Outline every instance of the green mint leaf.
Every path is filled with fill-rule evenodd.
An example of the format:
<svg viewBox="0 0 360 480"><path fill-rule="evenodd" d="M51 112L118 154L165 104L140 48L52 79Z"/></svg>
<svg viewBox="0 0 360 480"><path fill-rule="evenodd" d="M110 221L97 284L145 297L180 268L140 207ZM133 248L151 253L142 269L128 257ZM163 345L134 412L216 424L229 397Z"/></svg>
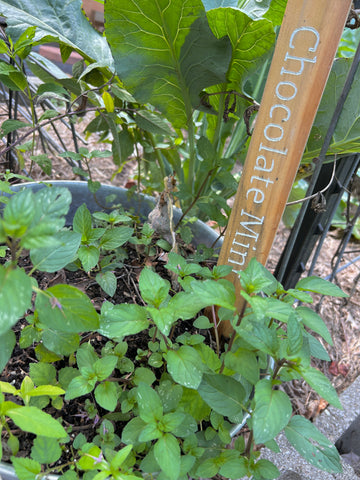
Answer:
<svg viewBox="0 0 360 480"><path fill-rule="evenodd" d="M113 250L126 243L133 235L134 229L129 227L124 226L122 227L117 227L107 230L101 238L100 243L100 247L106 250Z"/></svg>
<svg viewBox="0 0 360 480"><path fill-rule="evenodd" d="M103 408L109 411L113 412L117 406L118 400L118 395L116 386L114 382L106 381L97 386L94 391L95 397L96 402Z"/></svg>
<svg viewBox="0 0 360 480"><path fill-rule="evenodd" d="M33 446L31 450L31 455L32 459L42 464L50 464L55 462L61 457L62 451L58 441L56 439L37 436L34 440Z"/></svg>
<svg viewBox="0 0 360 480"><path fill-rule="evenodd" d="M116 291L117 285L117 281L116 277L114 273L110 271L106 271L108 272L101 272L96 275L96 280L97 282L104 291L107 294L112 297L113 297Z"/></svg>
<svg viewBox="0 0 360 480"><path fill-rule="evenodd" d="M200 295L194 295L196 294L181 291L172 296L168 304L169 308L173 313L174 319L181 319L185 320L194 318L196 314L202 310L207 305L203 300Z"/></svg>
<svg viewBox="0 0 360 480"><path fill-rule="evenodd" d="M56 330L73 333L96 330L99 326L99 316L88 296L78 289L72 286L59 284L49 288L44 293L38 294L35 303L40 321L49 327Z"/></svg>
<svg viewBox="0 0 360 480"><path fill-rule="evenodd" d="M52 245L48 247L36 248L32 248L30 252L30 257L34 267L36 270L50 272L55 272L63 268L76 259L81 240L81 234L71 231L62 231L57 233L56 238L58 242L58 245Z"/></svg>
<svg viewBox="0 0 360 480"><path fill-rule="evenodd" d="M25 235L33 220L35 215L35 210L36 206L33 192L29 189L25 189L10 197L10 199L5 208L3 213L2 228L5 235L16 238L21 238Z"/></svg>
<svg viewBox="0 0 360 480"><path fill-rule="evenodd" d="M147 423L153 423L160 420L163 415L163 409L162 405L161 400L157 392L151 387L145 383L141 382L137 388L136 396L139 409L139 414L141 419Z"/></svg>
<svg viewBox="0 0 360 480"><path fill-rule="evenodd" d="M252 258L249 263L249 264L245 270L241 272L240 277L240 281L243 288L248 294L263 292L270 294L276 290L277 286L277 281L269 271L259 262L254 258Z"/></svg>
<svg viewBox="0 0 360 480"><path fill-rule="evenodd" d="M198 388L198 392L204 401L214 410L221 415L225 415L235 422L241 421L243 414L243 402L245 398L245 391L243 386L233 378L220 374L204 374L202 381Z"/></svg>
<svg viewBox="0 0 360 480"><path fill-rule="evenodd" d="M255 475L254 478L266 479L269 480L276 479L280 475L280 471L278 469L273 463L268 460L264 459L259 459L255 464L252 469L252 471Z"/></svg>
<svg viewBox="0 0 360 480"><path fill-rule="evenodd" d="M42 340L45 347L56 354L62 356L68 356L75 352L79 346L80 340L79 334L75 333L70 333L62 332L48 328L43 331Z"/></svg>
<svg viewBox="0 0 360 480"><path fill-rule="evenodd" d="M158 439L159 438L163 435L162 431L158 429L157 423L149 423L144 427L139 436L138 439L141 442L147 442Z"/></svg>
<svg viewBox="0 0 360 480"><path fill-rule="evenodd" d="M248 471L247 464L247 459L243 458L228 458L220 469L219 474L226 478L230 479L234 479L234 480L247 475Z"/></svg>
<svg viewBox="0 0 360 480"><path fill-rule="evenodd" d="M44 187L35 193L36 212L33 223L38 226L43 226L48 229L48 234L51 233L56 234L65 224L65 216L68 212L72 198L68 189L61 187ZM36 248L39 244L36 238L36 230L33 236L34 245L31 246Z"/></svg>
<svg viewBox="0 0 360 480"><path fill-rule="evenodd" d="M253 413L253 426L254 436L256 443L264 443L275 438L280 431L288 424L292 414L292 406L289 398L283 391L272 389L272 383L270 379L263 379L256 384L255 389L255 409Z"/></svg>
<svg viewBox="0 0 360 480"><path fill-rule="evenodd" d="M38 386L43 385L47 385L56 383L56 368L51 364L39 362L40 363L31 363L29 370L30 377L34 383L34 384Z"/></svg>
<svg viewBox="0 0 360 480"><path fill-rule="evenodd" d="M159 465L162 470L170 480L177 480L179 476L180 472L180 447L177 439L170 433L166 433L157 441L154 447L154 454L155 458Z"/></svg>
<svg viewBox="0 0 360 480"><path fill-rule="evenodd" d="M157 327L165 336L169 335L171 328L176 319L177 319L174 311L169 303L169 306L159 308L159 309L152 307L147 307L146 310L150 315L152 319Z"/></svg>
<svg viewBox="0 0 360 480"><path fill-rule="evenodd" d="M326 437L317 430L313 423L303 417L297 415L292 418L287 427L285 427L285 434L288 440L301 455L311 464L322 470L330 472L340 473L342 472L342 468L339 454L336 448Z"/></svg>
<svg viewBox="0 0 360 480"><path fill-rule="evenodd" d="M83 242L87 240L90 234L92 227L92 222L91 215L88 209L84 203L76 210L73 221L73 230L76 232L81 233Z"/></svg>
<svg viewBox="0 0 360 480"><path fill-rule="evenodd" d="M114 355L107 355L101 358L100 358L95 362L93 366L93 370L96 375L98 381L100 381L104 380L111 375L117 363L118 359L118 357Z"/></svg>
<svg viewBox="0 0 360 480"><path fill-rule="evenodd" d="M15 334L12 330L9 330L1 335L0 336L0 345L2 345L2 348L0 350L0 373L2 372L11 357L14 348L16 343L16 339ZM0 316L0 324L1 322L1 314Z"/></svg>
<svg viewBox="0 0 360 480"><path fill-rule="evenodd" d="M41 467L40 463L32 459L15 457L11 457L11 461L16 473L17 477L21 480L36 480L41 471Z"/></svg>
<svg viewBox="0 0 360 480"><path fill-rule="evenodd" d="M184 423L185 415L183 412L172 412L164 415L161 422L161 425L164 432L173 432L173 430L177 428L183 421Z"/></svg>
<svg viewBox="0 0 360 480"><path fill-rule="evenodd" d="M347 297L348 295L343 292L339 287L332 283L326 280L313 276L309 276L311 277L306 277L302 279L297 283L295 288L299 290L309 291L314 293L318 293L324 295L339 297Z"/></svg>
<svg viewBox="0 0 360 480"><path fill-rule="evenodd" d="M321 342L314 337L308 332L305 332L305 335L309 344L310 350L310 354L314 357L325 361L329 361L331 360L326 350L321 343Z"/></svg>
<svg viewBox="0 0 360 480"><path fill-rule="evenodd" d="M91 370L94 371L94 364L98 361L98 357L90 343L83 343L78 350L76 355L77 365L80 371L86 368Z"/></svg>
<svg viewBox="0 0 360 480"><path fill-rule="evenodd" d="M260 376L260 369L257 356L253 351L248 350L241 348L237 348L234 352L230 351L226 353L225 358L225 366L230 369L240 374L245 378L254 386L259 380Z"/></svg>
<svg viewBox="0 0 360 480"><path fill-rule="evenodd" d="M170 288L170 283L162 278L158 274L154 272L149 268L145 267L142 271L139 278L139 287L143 300L148 304L157 308L164 302L168 295Z"/></svg>
<svg viewBox="0 0 360 480"><path fill-rule="evenodd" d="M288 320L287 325L287 331L288 343L287 352L290 356L294 356L301 350L303 343L303 330L300 323L297 318L297 317L293 311Z"/></svg>
<svg viewBox="0 0 360 480"><path fill-rule="evenodd" d="M53 438L65 438L67 435L64 429L60 423L49 415L35 407L29 406L21 406L14 409L8 410L6 414L10 417L17 426L23 430L38 435Z"/></svg>
<svg viewBox="0 0 360 480"><path fill-rule="evenodd" d="M31 280L22 269L14 269L16 270L7 269L0 265L0 336L6 334L22 315L31 307L32 287Z"/></svg>
<svg viewBox="0 0 360 480"><path fill-rule="evenodd" d="M155 375L151 369L143 367L138 367L137 369L136 367L132 380L135 385L139 385L140 383L144 383L150 386L154 383L156 379Z"/></svg>
<svg viewBox="0 0 360 480"><path fill-rule="evenodd" d="M139 417L135 417L128 422L125 426L122 432L121 441L127 445L131 444L136 445L142 442L138 441L139 436L146 426L148 424Z"/></svg>
<svg viewBox="0 0 360 480"><path fill-rule="evenodd" d="M122 337L136 334L148 328L149 324L145 308L134 304L126 304L114 305L109 302L106 302L102 305L100 319L100 326L98 330L100 334L110 338Z"/></svg>
<svg viewBox="0 0 360 480"><path fill-rule="evenodd" d="M130 453L133 447L132 445L128 445L117 452L116 453L111 460L111 461L110 465L113 470L119 470L121 466L124 462Z"/></svg>
<svg viewBox="0 0 360 480"><path fill-rule="evenodd" d="M65 396L65 400L71 400L78 397L85 395L91 392L94 388L96 380L89 381L85 378L81 376L76 376L78 377L73 378L67 388Z"/></svg>
<svg viewBox="0 0 360 480"><path fill-rule="evenodd" d="M306 368L300 367L300 373L306 382L321 396L331 404L338 408L342 410L343 408L337 394L335 389L331 383L325 375L321 372L315 368L310 367Z"/></svg>
<svg viewBox="0 0 360 480"><path fill-rule="evenodd" d="M241 323L240 327L235 327L235 329L243 339L255 348L265 353L276 357L278 353L279 349L279 341L275 330L264 325L255 320L256 321L246 321Z"/></svg>
<svg viewBox="0 0 360 480"><path fill-rule="evenodd" d="M41 385L41 386L34 388L31 390L27 392L27 395L34 397L46 395L47 396L56 396L65 394L65 392L62 388L52 385Z"/></svg>
<svg viewBox="0 0 360 480"><path fill-rule="evenodd" d="M203 371L203 366L201 358L198 352L190 346L185 345L176 350L169 350L167 353L167 367L170 374L175 382L188 388L197 389L202 379Z"/></svg>
<svg viewBox="0 0 360 480"><path fill-rule="evenodd" d="M230 310L235 310L235 296L234 287L232 283L223 279L217 281L211 280L206 280L202 282L194 281L191 284L191 289L193 294L198 296L202 301L204 306L210 306L215 305L226 308Z"/></svg>
<svg viewBox="0 0 360 480"><path fill-rule="evenodd" d="M310 308L301 306L302 307L297 307L295 311L300 317L305 326L317 333L330 345L334 345L332 339L328 329L326 325L320 316Z"/></svg>
<svg viewBox="0 0 360 480"><path fill-rule="evenodd" d="M79 248L78 252L78 256L81 262L83 268L85 272L90 272L98 263L100 255L100 249L94 246L86 246L84 245Z"/></svg>

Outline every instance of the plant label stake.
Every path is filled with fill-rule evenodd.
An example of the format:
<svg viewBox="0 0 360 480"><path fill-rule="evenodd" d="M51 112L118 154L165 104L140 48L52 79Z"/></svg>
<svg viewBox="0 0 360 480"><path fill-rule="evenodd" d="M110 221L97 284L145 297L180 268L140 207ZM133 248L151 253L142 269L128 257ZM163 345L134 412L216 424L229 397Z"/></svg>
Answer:
<svg viewBox="0 0 360 480"><path fill-rule="evenodd" d="M352 1L344 0L288 0L269 73L238 189L218 263L230 265L233 270L229 277L236 289L238 311L243 310L245 302L240 293L240 284L238 273L246 268L251 258L256 258L260 263L265 264L289 195L332 64L344 27ZM229 322L220 322L220 333L227 338L233 329Z"/></svg>

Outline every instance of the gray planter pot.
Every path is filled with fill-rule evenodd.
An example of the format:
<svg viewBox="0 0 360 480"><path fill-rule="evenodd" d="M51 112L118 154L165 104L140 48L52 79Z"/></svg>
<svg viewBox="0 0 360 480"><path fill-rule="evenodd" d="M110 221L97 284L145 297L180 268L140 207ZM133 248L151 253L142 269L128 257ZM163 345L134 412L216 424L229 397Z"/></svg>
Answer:
<svg viewBox="0 0 360 480"><path fill-rule="evenodd" d="M110 209L112 206L121 204L126 210L133 209L135 213L145 220L150 212L155 207L156 199L147 195L139 194L132 194L126 189L109 185L102 185L95 195L90 192L87 186L87 182L79 181L51 181L51 185L68 188L72 196L72 203L66 219L67 226L72 225L72 220L78 207L84 203L86 204L91 213L98 211ZM198 220L195 223L189 224L194 236L192 243L196 246L203 244L207 247L214 246L215 250L219 250L222 243L222 239L218 239L218 234L202 221ZM37 191L45 186L41 183L32 182L16 185L11 188L15 191L19 191L23 188L30 188ZM173 214L175 223L179 220L182 214L181 209L175 208ZM110 201L107 200L111 197Z"/></svg>
<svg viewBox="0 0 360 480"><path fill-rule="evenodd" d="M143 195L134 195L130 196L128 190L121 188L112 186L104 185L97 191L96 196L89 192L86 182L76 181L55 181L50 183L55 186L68 188L72 196L72 203L68 214L66 218L66 224L71 226L73 217L77 208L84 203L92 213L96 211L107 210L101 207L109 207L120 204L126 209L134 209L135 213L145 220L155 204L155 199L149 196ZM210 247L216 244L216 249L220 249L222 239L218 240L218 234L203 222L198 220L190 226L194 236L192 244L196 246L201 244ZM13 467L3 462L0 462L0 480L18 480ZM25 188L30 188L36 191L45 187L42 183L25 183L11 187L15 192ZM174 221L178 221L182 213L180 209L174 208ZM50 480L57 480L57 475L48 475L46 478ZM111 202L106 201L111 195Z"/></svg>

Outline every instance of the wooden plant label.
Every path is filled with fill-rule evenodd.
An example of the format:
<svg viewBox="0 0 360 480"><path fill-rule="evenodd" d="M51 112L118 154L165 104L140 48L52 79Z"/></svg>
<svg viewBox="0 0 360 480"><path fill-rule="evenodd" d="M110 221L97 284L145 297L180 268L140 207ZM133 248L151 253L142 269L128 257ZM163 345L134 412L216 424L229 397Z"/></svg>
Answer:
<svg viewBox="0 0 360 480"><path fill-rule="evenodd" d="M280 31L269 73L238 189L218 263L231 265L233 270L229 278L235 284L237 295L237 307L240 311L244 303L240 293L240 285L238 273L244 269L253 257L265 265L270 250L290 192L337 49L351 5L352 0L288 0L284 18ZM228 336L231 331L231 325L223 321L220 325L221 335Z"/></svg>

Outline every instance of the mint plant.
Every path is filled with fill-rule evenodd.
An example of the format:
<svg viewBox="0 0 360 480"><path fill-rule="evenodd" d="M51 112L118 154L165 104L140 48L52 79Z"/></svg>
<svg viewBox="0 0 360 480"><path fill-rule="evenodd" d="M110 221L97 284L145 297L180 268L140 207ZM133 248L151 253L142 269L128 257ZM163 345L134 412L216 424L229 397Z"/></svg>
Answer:
<svg viewBox="0 0 360 480"><path fill-rule="evenodd" d="M12 385L3 378L0 382L0 421L16 473L21 480L40 473L58 473L74 479L81 476L123 478L146 478L150 475L168 479L209 478L219 475L231 479L242 477L261 479L277 478L279 471L271 462L259 458L259 445L277 450L275 438L282 430L297 450L311 463L324 470L340 472L341 466L336 448L306 419L292 413L291 399L279 386L293 379L302 378L328 402L341 408L336 392L325 375L311 365L312 357L328 360L327 352L315 336L330 344L332 340L322 319L310 307L299 305L298 301L312 303L311 292L339 296L345 295L337 286L313 276L300 280L294 289L285 290L265 268L254 260L240 275L242 293L249 306L241 316L236 312L234 285L224 278L229 272L229 267L219 265L212 270L174 252L168 253L167 269L173 272L167 279L149 266L142 266L137 287L141 296L138 303L112 303L110 295L97 312L87 294L70 285L60 284L41 289L35 279L36 270L55 271L77 262L83 266L87 261L81 251L92 246L97 249L97 265L115 249L126 249L125 236L130 242L135 228L126 212L95 213L94 218L83 204L75 214L72 231L63 227L71 196L65 188L47 187L33 193L29 188L11 196L3 209L0 220L1 241L8 249L7 258L1 266L0 318L2 349L0 355L3 370L11 357L16 340L12 328L21 318L25 325L19 337L19 348L34 348L34 359L19 386ZM67 410L75 402L79 406L77 415L90 427L89 437L80 432L74 436L66 419ZM18 458L19 441L12 428L13 422L19 429L36 435L29 458ZM224 347L216 334L219 323L225 319L231 321L235 332ZM246 421L250 434L233 438L234 427ZM26 271L18 265L20 257L26 249L33 265ZM72 458L62 461L62 450L69 446ZM46 412L49 407L57 412L54 419ZM210 307L210 318L203 315L205 307ZM21 292L21 297L15 299L15 292Z"/></svg>
<svg viewBox="0 0 360 480"><path fill-rule="evenodd" d="M121 226L115 226L120 223L127 224L132 221L131 217L115 212L110 215L105 213L99 212L95 217L107 226L101 227L98 225L95 229L92 225L93 220L90 213L85 204L84 204L77 209L74 216L73 225L73 231L81 234L81 243L77 253L77 258L74 263L75 268L79 267L88 273L96 271L96 280L103 289L108 295L113 296L116 290L117 282L113 270L121 265L116 254L116 250L130 240L134 233L134 228L125 225Z"/></svg>

